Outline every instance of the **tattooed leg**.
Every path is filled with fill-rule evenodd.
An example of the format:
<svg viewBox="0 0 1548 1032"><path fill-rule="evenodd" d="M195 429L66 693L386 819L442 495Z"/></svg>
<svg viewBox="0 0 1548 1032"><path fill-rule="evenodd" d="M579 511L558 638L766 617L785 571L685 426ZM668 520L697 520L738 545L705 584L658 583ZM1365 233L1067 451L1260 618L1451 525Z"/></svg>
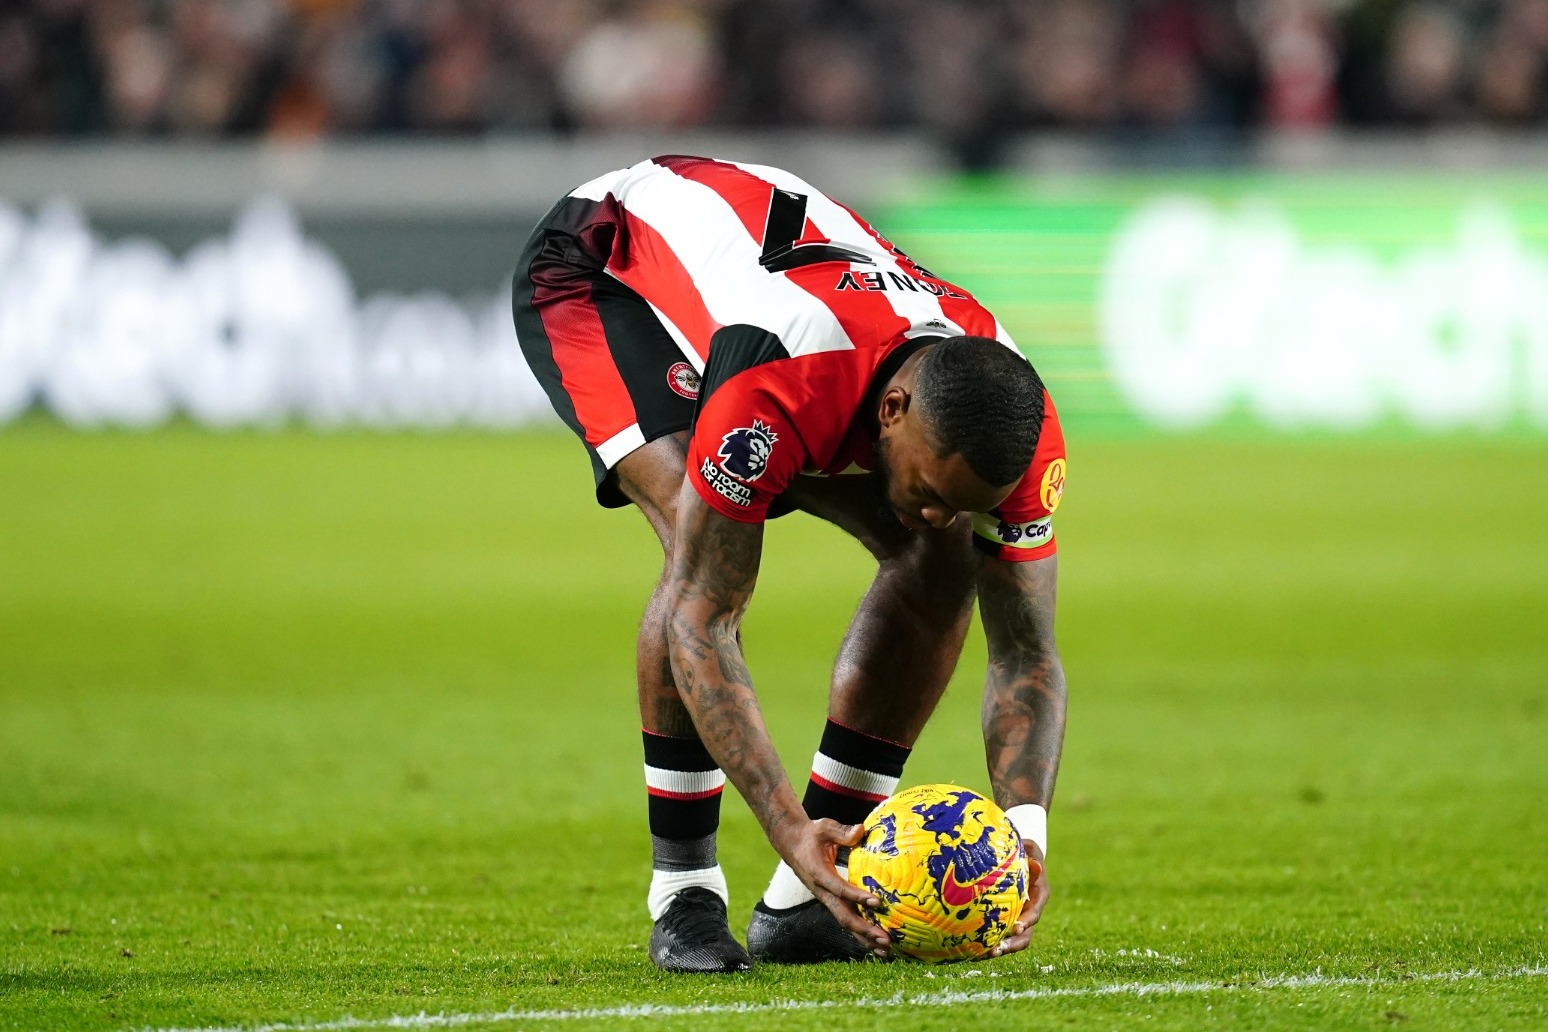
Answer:
<svg viewBox="0 0 1548 1032"><path fill-rule="evenodd" d="M687 431L650 442L621 460L616 468L620 490L640 508L657 535L663 550L663 572L646 606L637 643L636 670L639 706L644 730L665 736L692 737L696 731L673 680L667 650L668 592L678 494L683 482Z"/></svg>
<svg viewBox="0 0 1548 1032"><path fill-rule="evenodd" d="M830 819L810 819L793 791L767 729L740 645L739 628L758 577L764 530L762 523L740 523L716 512L690 485L679 494L678 540L674 556L668 643L674 676L706 746L752 810L775 849L796 878L820 901L836 924L854 936L858 944L885 955L890 945L885 933L858 915L854 903L877 909L882 901L838 875L835 866L839 850L858 842L858 829L851 830Z"/></svg>
<svg viewBox="0 0 1548 1032"><path fill-rule="evenodd" d="M717 858L717 834L724 776L698 734L675 685L667 649L667 625L670 609L667 569L672 559L679 493L683 482L686 433L653 441L621 460L616 470L620 489L638 506L656 532L664 552L664 572L647 605L637 643L637 681L651 839L652 875L646 902L653 923L649 955L657 965L669 971L745 970L751 963L724 923L723 908L730 898L727 883ZM684 914L711 913L720 905L721 920L695 923Z"/></svg>

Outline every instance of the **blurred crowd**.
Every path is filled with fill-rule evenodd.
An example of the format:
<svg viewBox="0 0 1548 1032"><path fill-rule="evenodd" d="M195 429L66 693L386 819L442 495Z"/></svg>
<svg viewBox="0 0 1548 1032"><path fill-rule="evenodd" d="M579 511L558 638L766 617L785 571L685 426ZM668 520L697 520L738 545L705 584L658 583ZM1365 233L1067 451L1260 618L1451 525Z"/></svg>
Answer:
<svg viewBox="0 0 1548 1032"><path fill-rule="evenodd" d="M924 127L971 150L1012 131L1045 125L1103 132L1224 134L1262 126L1313 129L1332 125L1535 124L1544 116L1548 0L546 0L0 0L0 135L318 135L401 132L458 134L546 129L800 126L839 129Z"/></svg>

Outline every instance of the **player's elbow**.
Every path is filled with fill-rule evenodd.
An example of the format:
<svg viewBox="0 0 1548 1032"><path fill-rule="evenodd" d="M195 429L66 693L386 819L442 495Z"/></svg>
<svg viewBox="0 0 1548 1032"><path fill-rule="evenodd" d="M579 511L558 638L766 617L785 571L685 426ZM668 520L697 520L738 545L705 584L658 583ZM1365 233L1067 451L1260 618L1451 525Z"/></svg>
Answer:
<svg viewBox="0 0 1548 1032"><path fill-rule="evenodd" d="M668 596L669 615L666 625L667 646L675 669L679 662L710 659L719 651L729 646L739 648L741 611L722 608L691 592L677 591Z"/></svg>

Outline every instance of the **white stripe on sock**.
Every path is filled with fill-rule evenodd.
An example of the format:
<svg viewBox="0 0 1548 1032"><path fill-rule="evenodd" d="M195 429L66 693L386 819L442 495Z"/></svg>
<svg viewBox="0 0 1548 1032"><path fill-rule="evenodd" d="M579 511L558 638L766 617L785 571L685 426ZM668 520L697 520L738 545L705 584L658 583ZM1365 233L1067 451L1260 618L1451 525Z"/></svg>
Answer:
<svg viewBox="0 0 1548 1032"><path fill-rule="evenodd" d="M899 781L897 777L858 768L842 763L819 751L813 758L812 772L826 781L865 795L889 796L893 794Z"/></svg>
<svg viewBox="0 0 1548 1032"><path fill-rule="evenodd" d="M653 767L647 764L644 768L647 787L661 791L686 794L695 794L707 792L722 788L726 781L725 774L719 768L707 771L676 771Z"/></svg>

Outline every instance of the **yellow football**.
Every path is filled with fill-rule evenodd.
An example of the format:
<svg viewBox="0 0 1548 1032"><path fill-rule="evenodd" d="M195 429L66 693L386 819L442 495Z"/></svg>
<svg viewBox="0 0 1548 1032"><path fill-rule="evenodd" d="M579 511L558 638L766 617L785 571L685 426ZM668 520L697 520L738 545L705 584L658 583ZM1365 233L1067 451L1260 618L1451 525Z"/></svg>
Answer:
<svg viewBox="0 0 1548 1032"><path fill-rule="evenodd" d="M991 800L958 785L925 785L899 792L877 806L864 822L864 842L850 850L848 880L876 895L883 903L878 912L861 907L861 915L887 932L897 955L930 963L983 958L1008 934L1028 899L1028 869L1020 837L1002 809Z"/></svg>

